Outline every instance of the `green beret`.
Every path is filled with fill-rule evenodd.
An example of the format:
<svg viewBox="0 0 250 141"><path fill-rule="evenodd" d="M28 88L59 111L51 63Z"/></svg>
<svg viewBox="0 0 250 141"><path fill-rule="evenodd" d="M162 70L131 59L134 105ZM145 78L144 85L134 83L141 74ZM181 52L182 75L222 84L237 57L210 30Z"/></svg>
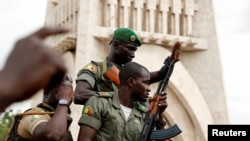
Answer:
<svg viewBox="0 0 250 141"><path fill-rule="evenodd" d="M128 28L118 28L114 31L113 38L118 40L125 41L125 42L133 44L137 46L141 46L141 41L139 37L132 29Z"/></svg>

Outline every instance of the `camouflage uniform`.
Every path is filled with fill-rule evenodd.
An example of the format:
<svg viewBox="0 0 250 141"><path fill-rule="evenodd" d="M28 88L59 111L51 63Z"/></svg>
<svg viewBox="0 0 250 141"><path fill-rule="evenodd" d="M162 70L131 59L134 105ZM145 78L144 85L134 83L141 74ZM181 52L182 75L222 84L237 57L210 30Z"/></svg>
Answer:
<svg viewBox="0 0 250 141"><path fill-rule="evenodd" d="M100 141L112 141L110 140L119 141L134 141L138 140L139 137L144 124L144 120L146 112L146 107L138 103L135 103L135 105L132 109L131 113L127 121L125 120L125 116L120 106L119 97L117 91L115 91L115 94L110 94L99 96L92 96L86 103L82 112L82 115L78 123L80 126L84 124L85 125L89 126L97 130L97 135L95 140Z"/></svg>
<svg viewBox="0 0 250 141"><path fill-rule="evenodd" d="M33 137L33 132L37 126L38 125L43 122L48 122L51 118L53 115L55 111L55 109L48 105L44 103L41 103L36 107L29 109L23 113L19 114L16 115L15 118L14 122L8 135L6 139L8 140L6 141L34 141ZM69 131L67 132L66 132L62 140L60 141L73 141L73 139L70 131ZM72 122L72 118L68 116L68 122L67 120L68 128Z"/></svg>

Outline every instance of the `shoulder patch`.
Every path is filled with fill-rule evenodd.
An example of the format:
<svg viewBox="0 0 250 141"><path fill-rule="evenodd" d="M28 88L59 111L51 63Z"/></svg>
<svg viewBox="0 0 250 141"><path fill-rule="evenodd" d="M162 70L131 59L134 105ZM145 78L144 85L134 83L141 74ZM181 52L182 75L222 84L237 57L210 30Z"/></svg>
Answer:
<svg viewBox="0 0 250 141"><path fill-rule="evenodd" d="M93 114L92 108L89 106L84 106L83 113L83 114L88 116L92 116Z"/></svg>
<svg viewBox="0 0 250 141"><path fill-rule="evenodd" d="M32 115L30 123L31 122L32 123L33 122L37 119L41 117L40 115Z"/></svg>
<svg viewBox="0 0 250 141"><path fill-rule="evenodd" d="M96 66L90 63L90 64L87 65L83 68L86 69L94 73L96 72Z"/></svg>
<svg viewBox="0 0 250 141"><path fill-rule="evenodd" d="M104 97L109 98L113 97L113 93L109 92L98 92L99 97Z"/></svg>

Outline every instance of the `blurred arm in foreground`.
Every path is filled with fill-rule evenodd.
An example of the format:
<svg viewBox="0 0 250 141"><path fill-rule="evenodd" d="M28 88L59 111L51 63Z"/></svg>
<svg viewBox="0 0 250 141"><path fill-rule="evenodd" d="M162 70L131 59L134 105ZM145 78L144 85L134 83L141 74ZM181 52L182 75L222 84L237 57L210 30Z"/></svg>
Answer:
<svg viewBox="0 0 250 141"><path fill-rule="evenodd" d="M64 27L43 27L37 31L17 41L13 49L7 59L5 64L3 68L0 72L0 101L1 105L0 108L0 112L4 112L5 108L14 102L25 100L33 95L42 88L46 87L47 85L52 86L56 84L62 80L66 72L66 68L62 59L57 52L50 48L44 41L45 38L49 36L69 32L71 29ZM51 83L52 77L56 82L52 81Z"/></svg>

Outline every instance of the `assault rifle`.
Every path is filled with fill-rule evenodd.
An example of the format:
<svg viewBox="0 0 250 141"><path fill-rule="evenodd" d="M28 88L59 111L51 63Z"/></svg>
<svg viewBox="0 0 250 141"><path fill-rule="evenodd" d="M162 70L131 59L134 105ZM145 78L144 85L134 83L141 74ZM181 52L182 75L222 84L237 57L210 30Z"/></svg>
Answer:
<svg viewBox="0 0 250 141"><path fill-rule="evenodd" d="M163 80L161 80L159 84L156 92L153 97L154 101L151 102L147 113L146 112L145 122L141 133L138 141L158 140L162 140L171 138L175 136L176 136L182 132L179 128L177 124L174 125L164 130L154 130L156 122L159 112L158 106L155 103L157 98L165 89L169 81L169 79L173 71L175 63L178 61L179 61L179 54L181 45L178 41L174 46L171 56L168 56L166 60L165 58L164 64L166 64L168 68L165 76Z"/></svg>

